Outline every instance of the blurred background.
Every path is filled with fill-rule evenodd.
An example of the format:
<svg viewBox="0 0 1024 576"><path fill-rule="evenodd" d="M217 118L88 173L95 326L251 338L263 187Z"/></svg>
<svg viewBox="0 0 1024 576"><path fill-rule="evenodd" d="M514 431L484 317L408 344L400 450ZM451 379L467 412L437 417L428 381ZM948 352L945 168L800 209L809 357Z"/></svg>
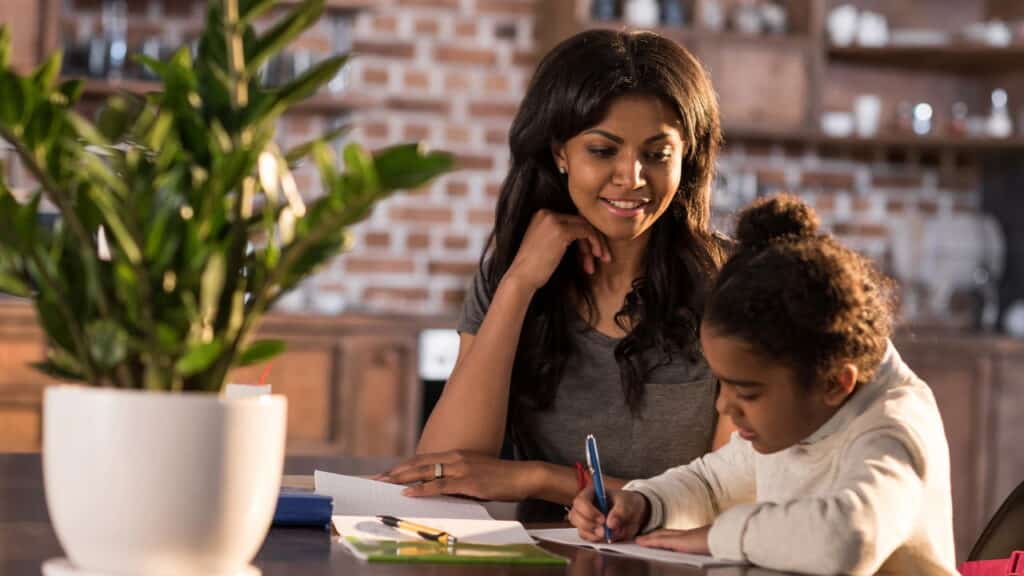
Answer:
<svg viewBox="0 0 1024 576"><path fill-rule="evenodd" d="M1015 0L490 0L330 0L323 20L263 71L269 83L282 83L330 54L352 51L358 55L322 92L280 123L279 138L288 147L344 124L352 129L337 142L357 141L371 148L414 139L457 154L459 169L432 185L389 199L353 231L351 250L282 301L261 332L289 341L289 352L271 365L233 374L234 382L265 381L289 397L289 450L295 454L408 455L458 352L453 323L493 222L495 199L508 166L507 131L539 55L572 33L595 27L654 29L686 45L706 64L719 95L726 138L713 198L716 225L728 233L734 211L761 194L795 192L817 208L825 226L899 282L899 348L914 369L932 385L943 413L952 454L958 547L963 555L992 511L1024 476L1024 383L1024 266L1024 170L1024 2ZM151 90L153 78L128 57L136 52L162 59L181 44L194 44L203 20L205 0L1 0L0 21L13 27L15 65L27 69L54 50L64 50L64 76L87 78L84 108L94 108L117 90ZM44 344L27 303L0 299L0 451L38 451L42 389L52 383L26 365L41 357ZM7 149L0 147L8 182L27 191L33 185ZM309 170L296 174L304 194L315 198L320 186Z"/></svg>

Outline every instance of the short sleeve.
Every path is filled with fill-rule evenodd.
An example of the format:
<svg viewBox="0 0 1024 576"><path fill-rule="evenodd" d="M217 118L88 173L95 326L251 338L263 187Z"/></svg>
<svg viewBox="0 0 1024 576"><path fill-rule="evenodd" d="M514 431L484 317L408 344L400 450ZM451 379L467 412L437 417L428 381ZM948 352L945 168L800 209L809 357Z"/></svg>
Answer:
<svg viewBox="0 0 1024 576"><path fill-rule="evenodd" d="M485 317L494 293L494 288L490 287L483 274L482 269L478 268L470 282L457 323L456 328L459 333L476 334Z"/></svg>

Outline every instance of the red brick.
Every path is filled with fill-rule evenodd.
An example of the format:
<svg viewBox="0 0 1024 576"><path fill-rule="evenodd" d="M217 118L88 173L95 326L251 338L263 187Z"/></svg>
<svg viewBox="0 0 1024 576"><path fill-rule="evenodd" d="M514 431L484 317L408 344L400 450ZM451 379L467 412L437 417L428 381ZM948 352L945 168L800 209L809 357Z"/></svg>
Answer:
<svg viewBox="0 0 1024 576"><path fill-rule="evenodd" d="M469 115L476 117L487 117L506 118L511 119L516 113L518 109L518 103L504 102L475 101L469 104Z"/></svg>
<svg viewBox="0 0 1024 576"><path fill-rule="evenodd" d="M477 33L477 24L476 20L462 20L457 22L456 22L454 30L456 36L463 39L476 37Z"/></svg>
<svg viewBox="0 0 1024 576"><path fill-rule="evenodd" d="M399 4L405 6L425 7L446 8L458 8L459 6L460 0L399 0Z"/></svg>
<svg viewBox="0 0 1024 576"><path fill-rule="evenodd" d="M450 108L450 102L443 100L396 97L387 100L386 105L393 110L399 110L413 112L422 112L440 115L448 115Z"/></svg>
<svg viewBox="0 0 1024 576"><path fill-rule="evenodd" d="M906 207L906 202L901 199L889 199L886 203L886 211L889 213L901 213L905 211Z"/></svg>
<svg viewBox="0 0 1024 576"><path fill-rule="evenodd" d="M473 261L459 262L431 261L428 265L428 272L432 275L444 275L469 276L476 272L479 263Z"/></svg>
<svg viewBox="0 0 1024 576"><path fill-rule="evenodd" d="M415 53L415 46L407 42L390 42L376 41L356 40L353 44L353 51L359 54L382 56L390 58L401 59L412 59Z"/></svg>
<svg viewBox="0 0 1024 576"><path fill-rule="evenodd" d="M449 180L446 184L446 196L454 198L460 198L468 196L468 185L465 181L455 180Z"/></svg>
<svg viewBox="0 0 1024 576"><path fill-rule="evenodd" d="M485 135L485 140L488 144L499 145L504 145L508 143L508 134L506 129L492 128L494 129L487 129Z"/></svg>
<svg viewBox="0 0 1024 576"><path fill-rule="evenodd" d="M533 67L538 61L538 57L533 52L518 50L513 53L512 61L513 65L525 67Z"/></svg>
<svg viewBox="0 0 1024 576"><path fill-rule="evenodd" d="M752 142L744 143L744 150L747 156L756 157L765 157L773 155L774 146L770 143L755 141Z"/></svg>
<svg viewBox="0 0 1024 576"><path fill-rule="evenodd" d="M389 128L386 122L366 122L363 126L363 131L366 136L370 138L381 139L389 139Z"/></svg>
<svg viewBox="0 0 1024 576"><path fill-rule="evenodd" d="M408 258L386 259L377 257L371 258L363 258L351 256L344 258L346 271L353 273L412 273L415 267L413 260Z"/></svg>
<svg viewBox="0 0 1024 576"><path fill-rule="evenodd" d="M456 46L437 46L435 49L435 59L442 63L454 63L475 65L494 66L497 60L494 50L484 49L464 48Z"/></svg>
<svg viewBox="0 0 1024 576"><path fill-rule="evenodd" d="M976 189L979 185L979 178L976 172L969 170L962 170L952 173L945 172L940 175L938 184L940 188L958 190L971 190Z"/></svg>
<svg viewBox="0 0 1024 576"><path fill-rule="evenodd" d="M367 66L363 69L362 74L363 82L372 85L387 85L389 81L389 73L388 68L372 66Z"/></svg>
<svg viewBox="0 0 1024 576"><path fill-rule="evenodd" d="M447 223L451 221L452 217L452 211L450 207L416 207L396 206L391 208L390 212L390 216L393 220L403 222L428 223Z"/></svg>
<svg viewBox="0 0 1024 576"><path fill-rule="evenodd" d="M471 133L469 128L464 126L450 126L445 127L445 141L449 144L466 144L470 142L471 138Z"/></svg>
<svg viewBox="0 0 1024 576"><path fill-rule="evenodd" d="M450 92L461 91L469 89L471 85L471 81L469 75L461 72L448 72L445 76L445 88Z"/></svg>
<svg viewBox="0 0 1024 576"><path fill-rule="evenodd" d="M486 155L479 155L457 154L455 161L456 169L461 170L492 170L494 167L494 161L493 157Z"/></svg>
<svg viewBox="0 0 1024 576"><path fill-rule="evenodd" d="M882 174L874 174L872 177L872 186L880 188L903 188L918 189L923 186L921 174L890 174L886 175Z"/></svg>
<svg viewBox="0 0 1024 576"><path fill-rule="evenodd" d="M888 231L883 225L875 224L857 224L839 223L834 226L833 232L837 235L842 236L851 236L866 237L883 238L888 236Z"/></svg>
<svg viewBox="0 0 1024 576"><path fill-rule="evenodd" d="M484 85L484 92L507 92L509 89L509 84L507 76L502 74L490 74L485 78Z"/></svg>
<svg viewBox="0 0 1024 576"><path fill-rule="evenodd" d="M391 238L390 233L381 231L382 232L367 232L364 237L365 246L377 248L385 248L390 246Z"/></svg>
<svg viewBox="0 0 1024 576"><path fill-rule="evenodd" d="M485 187L485 195L489 198L496 198L500 195L501 189L501 183L493 182L489 182Z"/></svg>
<svg viewBox="0 0 1024 576"><path fill-rule="evenodd" d="M443 244L444 248L451 250L463 250L469 247L469 239L463 235L452 235L444 237Z"/></svg>
<svg viewBox="0 0 1024 576"><path fill-rule="evenodd" d="M465 299L466 290L461 289L448 289L442 291L441 296L442 303L456 305L462 304Z"/></svg>
<svg viewBox="0 0 1024 576"><path fill-rule="evenodd" d="M504 0L477 0L477 11L483 13L517 14L526 16L534 14L534 7L532 2Z"/></svg>
<svg viewBox="0 0 1024 576"><path fill-rule="evenodd" d="M855 212L864 212L870 210L870 203L869 199L862 196L855 196L852 203L852 207Z"/></svg>
<svg viewBox="0 0 1024 576"><path fill-rule="evenodd" d="M938 211L938 204L933 200L921 200L918 205L918 208L921 213L928 215L935 215Z"/></svg>
<svg viewBox="0 0 1024 576"><path fill-rule="evenodd" d="M953 211L960 213L972 213L977 211L973 204L969 201L965 199L958 198L954 200Z"/></svg>
<svg viewBox="0 0 1024 576"><path fill-rule="evenodd" d="M493 209L471 209L468 213L467 218L470 224L493 224L494 222L495 213Z"/></svg>
<svg viewBox="0 0 1024 576"><path fill-rule="evenodd" d="M368 300L390 300L421 301L425 300L430 296L427 288L413 287L408 288L371 286L366 289L364 293L364 298Z"/></svg>
<svg viewBox="0 0 1024 576"><path fill-rule="evenodd" d="M924 183L920 174L875 174L871 176L871 186L878 188L900 188L919 189L923 187Z"/></svg>
<svg viewBox="0 0 1024 576"><path fill-rule="evenodd" d="M781 187L786 186L786 173L782 170L763 169L757 171L756 176L758 185L766 186Z"/></svg>
<svg viewBox="0 0 1024 576"><path fill-rule="evenodd" d="M429 247L429 236L425 233L410 233L406 239L406 247L412 249L421 249Z"/></svg>
<svg viewBox="0 0 1024 576"><path fill-rule="evenodd" d="M403 138L407 140L427 140L430 136L430 127L427 125L409 122L404 127L403 134Z"/></svg>
<svg viewBox="0 0 1024 576"><path fill-rule="evenodd" d="M427 18L421 18L416 20L414 26L414 30L417 36L427 36L434 37L438 36L440 29L438 21L429 17Z"/></svg>
<svg viewBox="0 0 1024 576"><path fill-rule="evenodd" d="M429 88L430 81L429 74L422 71L410 70L405 72L403 81L406 88L420 90L425 90Z"/></svg>
<svg viewBox="0 0 1024 576"><path fill-rule="evenodd" d="M393 34L397 32L397 18L393 15L378 15L374 17L373 24L375 31L379 33L386 33Z"/></svg>
<svg viewBox="0 0 1024 576"><path fill-rule="evenodd" d="M802 176L801 185L804 187L815 188L852 189L854 185L854 178L852 174L848 173L807 171Z"/></svg>
<svg viewBox="0 0 1024 576"><path fill-rule="evenodd" d="M835 194L819 194L815 196L814 204L816 210L823 212L830 212L835 210Z"/></svg>

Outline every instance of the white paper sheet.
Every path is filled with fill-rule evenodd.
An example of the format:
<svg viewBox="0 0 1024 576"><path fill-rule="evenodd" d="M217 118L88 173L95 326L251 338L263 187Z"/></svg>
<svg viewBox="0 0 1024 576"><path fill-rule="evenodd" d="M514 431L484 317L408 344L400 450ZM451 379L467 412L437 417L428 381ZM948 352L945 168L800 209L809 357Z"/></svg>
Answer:
<svg viewBox="0 0 1024 576"><path fill-rule="evenodd" d="M580 538L575 527L566 529L548 529L528 530L529 535L541 540L577 546L593 548L599 550L643 558L663 562L701 567L721 565L734 565L739 563L714 558L710 556L692 554L649 548L630 543L621 543L611 544L586 541Z"/></svg>
<svg viewBox="0 0 1024 576"><path fill-rule="evenodd" d="M390 515L400 517L494 520L481 504L469 500L449 497L429 497L413 498L400 495L405 486L332 473L317 470L314 474L315 493L332 496L334 514L346 516L365 516Z"/></svg>
<svg viewBox="0 0 1024 576"><path fill-rule="evenodd" d="M404 520L442 530L456 537L459 543L466 543L496 545L513 544L531 544L535 542L520 523L513 521L481 520L441 518L422 518L402 516ZM332 519L334 527L342 537L354 536L362 540L409 541L422 540L418 536L383 524L376 517L366 516L352 516L334 515Z"/></svg>

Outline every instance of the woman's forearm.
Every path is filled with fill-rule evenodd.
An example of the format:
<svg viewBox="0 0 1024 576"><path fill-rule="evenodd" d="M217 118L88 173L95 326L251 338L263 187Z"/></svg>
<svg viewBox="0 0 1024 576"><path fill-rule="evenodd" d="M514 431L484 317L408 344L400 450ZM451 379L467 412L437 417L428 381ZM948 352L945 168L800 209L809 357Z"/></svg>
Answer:
<svg viewBox="0 0 1024 576"><path fill-rule="evenodd" d="M531 498L553 502L567 506L571 505L574 498L579 492L577 473L576 468L558 465L546 462L535 461L531 464L536 467L535 478L535 484ZM609 476L604 474L603 478L605 489L620 489L629 481Z"/></svg>
<svg viewBox="0 0 1024 576"><path fill-rule="evenodd" d="M458 449L479 452L497 456L503 444L508 406L511 374L524 319L534 292L520 283L513 277L506 275L499 284L483 321L469 348L456 366L426 424L417 449L418 453L439 452Z"/></svg>

